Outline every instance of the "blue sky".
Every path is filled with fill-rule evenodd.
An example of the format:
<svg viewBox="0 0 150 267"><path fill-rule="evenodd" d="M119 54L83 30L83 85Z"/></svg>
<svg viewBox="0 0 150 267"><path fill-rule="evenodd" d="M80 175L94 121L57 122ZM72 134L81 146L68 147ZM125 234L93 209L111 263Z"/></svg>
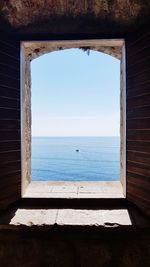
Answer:
<svg viewBox="0 0 150 267"><path fill-rule="evenodd" d="M32 97L32 135L35 136L119 136L120 118L120 61L103 53L91 51L89 57L86 52L79 49L69 49L61 51L48 53L32 61L31 65Z"/></svg>

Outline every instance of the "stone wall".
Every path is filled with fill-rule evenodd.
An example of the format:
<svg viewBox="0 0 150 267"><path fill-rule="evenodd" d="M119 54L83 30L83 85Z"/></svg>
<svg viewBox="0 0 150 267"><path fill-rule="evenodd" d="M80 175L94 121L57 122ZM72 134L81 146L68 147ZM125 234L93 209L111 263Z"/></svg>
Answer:
<svg viewBox="0 0 150 267"><path fill-rule="evenodd" d="M65 17L79 18L84 16L104 19L106 23L107 21L124 25L129 25L135 24L136 20L139 16L143 18L146 11L150 9L150 5L148 1L130 0L115 0L111 1L107 0L75 0L77 1L69 0L33 0L9 0L5 1L3 0L0 4L2 14L8 20L10 24L16 27L24 26L38 21L43 21L50 20L50 18Z"/></svg>
<svg viewBox="0 0 150 267"><path fill-rule="evenodd" d="M30 182L31 180L31 76L30 65L30 61L28 57L26 57L25 52L23 48L23 46L21 46L22 59L21 64L22 62L21 69L21 82L22 86L21 93L21 139L21 152L22 178L22 194L24 194L25 190L25 189Z"/></svg>

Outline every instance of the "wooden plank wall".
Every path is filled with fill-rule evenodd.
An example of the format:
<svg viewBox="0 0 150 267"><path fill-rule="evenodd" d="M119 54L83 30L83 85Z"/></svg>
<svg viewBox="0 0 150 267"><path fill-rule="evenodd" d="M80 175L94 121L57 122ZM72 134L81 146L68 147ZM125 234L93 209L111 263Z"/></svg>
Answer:
<svg viewBox="0 0 150 267"><path fill-rule="evenodd" d="M21 192L21 145L20 136L20 42L7 37L2 37L1 33L0 42L0 209L4 208L9 204L20 198Z"/></svg>
<svg viewBox="0 0 150 267"><path fill-rule="evenodd" d="M148 31L142 32L135 38L126 41L126 73L127 77L126 81L127 91L127 159L127 199L131 201L137 205L146 215L150 216L150 30L146 30Z"/></svg>

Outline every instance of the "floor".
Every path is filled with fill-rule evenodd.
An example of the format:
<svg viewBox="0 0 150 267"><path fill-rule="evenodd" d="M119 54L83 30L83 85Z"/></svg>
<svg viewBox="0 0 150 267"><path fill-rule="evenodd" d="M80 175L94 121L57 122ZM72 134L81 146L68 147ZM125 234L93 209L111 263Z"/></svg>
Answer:
<svg viewBox="0 0 150 267"><path fill-rule="evenodd" d="M90 227L110 228L123 227L121 226L131 227L136 225L145 226L149 225L145 219L135 208L136 207L126 204L122 204L125 200L120 182L31 182L27 189L23 199L23 206L11 207L10 209L0 216L0 229L13 229L17 230L23 227L39 227L43 229L51 228L56 229L60 229L60 227L72 227L73 230L76 227ZM77 205L74 207L67 204L66 206L60 205L65 199L76 199L80 199L85 200L86 206L82 208ZM95 201L95 199L99 201L103 200L103 197L106 202L108 198L111 204L112 205L99 205L91 207L89 205L89 201ZM49 204L45 206L41 204L44 197L46 201L50 200ZM54 206L50 205L52 197L56 202ZM39 199L38 205L35 200ZM61 199L59 204L57 199ZM115 199L117 202L113 204Z"/></svg>
<svg viewBox="0 0 150 267"><path fill-rule="evenodd" d="M125 226L127 227L131 227L135 225L147 225L147 220L136 210L134 206L128 205L123 195L122 188L120 182L32 182L27 189L23 199L23 205L11 207L10 209L0 216L0 229L8 229L12 228L17 230L23 227L42 227L42 229L51 228L70 227L90 227L91 230L91 226L105 228L111 227L113 228ZM103 201L103 197L105 203L109 198L109 204L105 205L90 206L89 203L98 199L99 202ZM70 201L67 200L67 205L59 205L63 203L63 199L74 199L78 202L76 206L69 206ZM85 208L78 205L80 201L85 201ZM42 205L42 199L46 197L46 206ZM53 199L50 198L53 198L55 205L49 205ZM61 199L59 203L57 199ZM122 205L122 201L126 203ZM37 203L37 198L40 201ZM79 201L75 199L82 199ZM114 200L116 201L114 205ZM49 197L50 203L48 200Z"/></svg>
<svg viewBox="0 0 150 267"><path fill-rule="evenodd" d="M29 184L23 197L26 198L78 198L109 198L124 198L123 191L121 183L117 181L112 181L114 182L32 182Z"/></svg>

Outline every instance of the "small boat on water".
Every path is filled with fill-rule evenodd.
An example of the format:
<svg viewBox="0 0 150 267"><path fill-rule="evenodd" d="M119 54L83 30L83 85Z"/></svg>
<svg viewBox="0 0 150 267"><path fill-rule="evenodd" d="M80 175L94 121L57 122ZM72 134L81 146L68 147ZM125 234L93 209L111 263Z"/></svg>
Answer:
<svg viewBox="0 0 150 267"><path fill-rule="evenodd" d="M77 152L79 152L79 149L74 150Z"/></svg>

